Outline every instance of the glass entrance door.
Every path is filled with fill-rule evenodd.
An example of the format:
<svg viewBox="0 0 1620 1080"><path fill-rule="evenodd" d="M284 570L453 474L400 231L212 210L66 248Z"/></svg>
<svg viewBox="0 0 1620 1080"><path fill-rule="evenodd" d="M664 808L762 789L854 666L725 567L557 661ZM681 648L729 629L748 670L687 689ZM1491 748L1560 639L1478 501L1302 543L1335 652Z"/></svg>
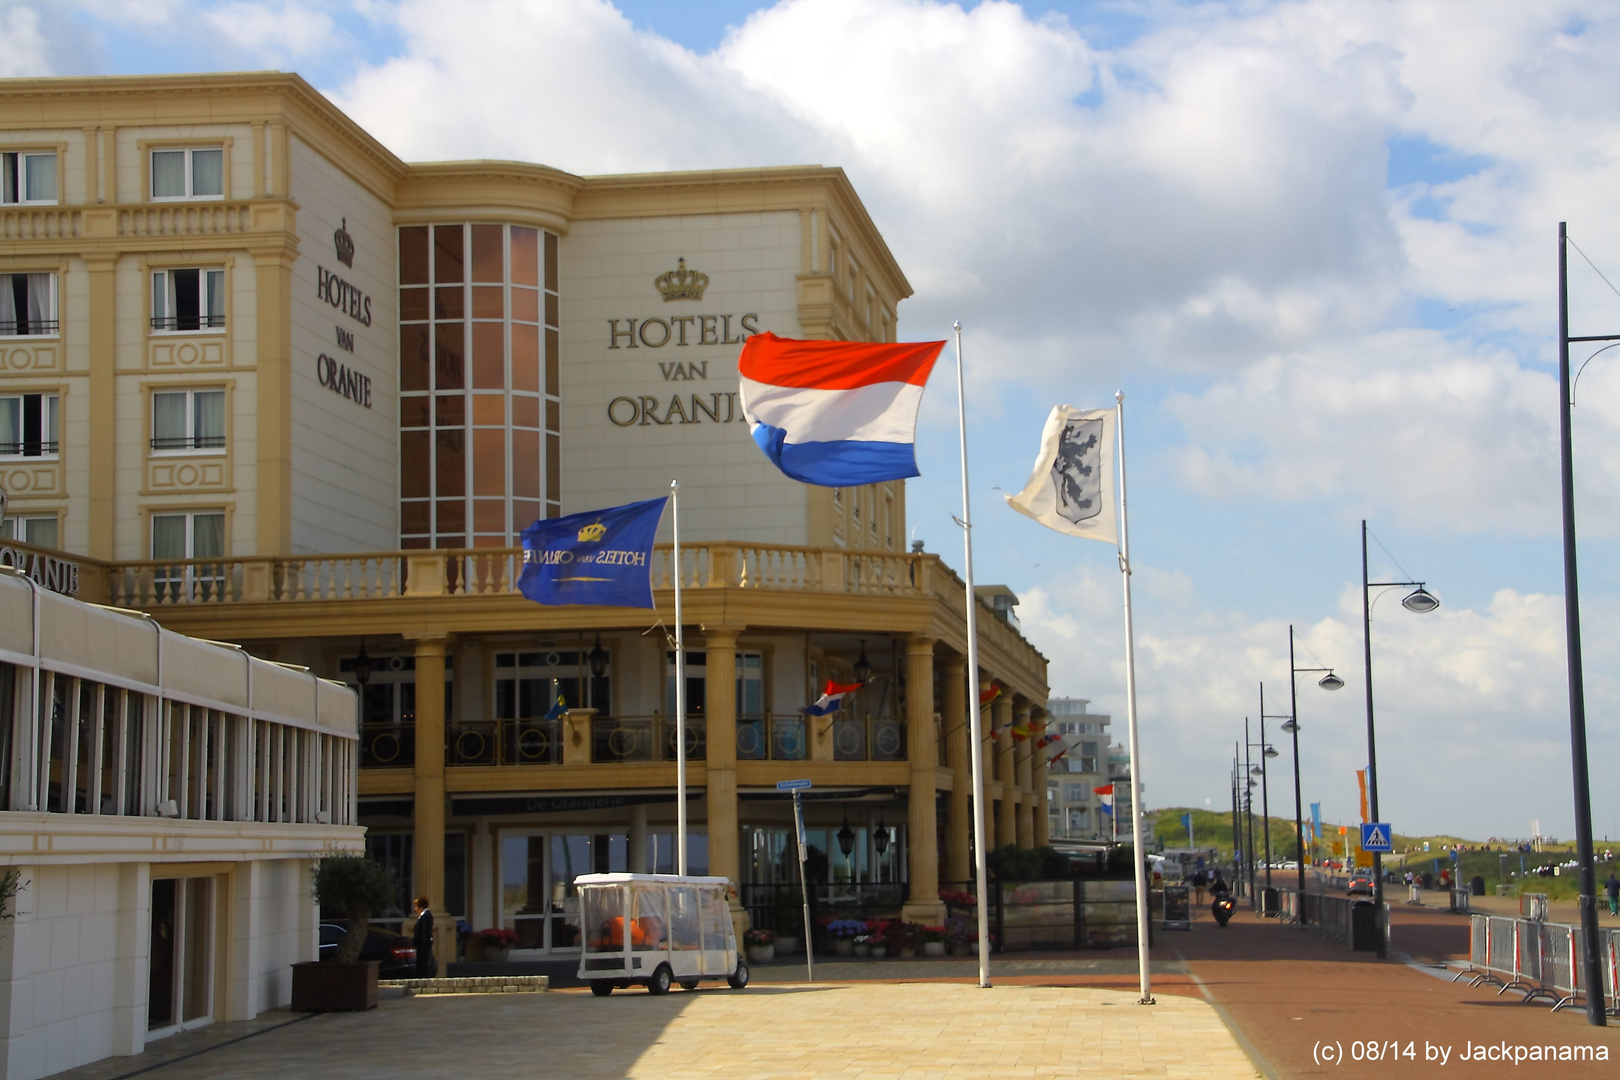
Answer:
<svg viewBox="0 0 1620 1080"><path fill-rule="evenodd" d="M503 830L500 843L501 925L518 933L517 949L545 952L577 950L581 944L579 896L573 881L581 874L619 872L627 870L628 835L570 833L560 830L523 830Z"/></svg>
<svg viewBox="0 0 1620 1080"><path fill-rule="evenodd" d="M149 969L148 1038L159 1037L212 1022L213 979L213 880L207 877L153 880L151 886L150 957Z"/></svg>

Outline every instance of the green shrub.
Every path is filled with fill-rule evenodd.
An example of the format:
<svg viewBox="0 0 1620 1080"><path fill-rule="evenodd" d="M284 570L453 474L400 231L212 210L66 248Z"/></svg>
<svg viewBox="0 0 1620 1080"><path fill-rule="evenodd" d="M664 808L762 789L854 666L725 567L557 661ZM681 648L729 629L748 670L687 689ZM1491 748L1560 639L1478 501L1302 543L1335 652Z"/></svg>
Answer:
<svg viewBox="0 0 1620 1080"><path fill-rule="evenodd" d="M337 946L336 957L337 962L355 962L358 958L369 927L369 920L374 913L386 910L394 901L398 886L393 874L382 864L366 857L354 855L334 855L321 859L312 870L312 896L323 909L340 912L349 922L347 933Z"/></svg>

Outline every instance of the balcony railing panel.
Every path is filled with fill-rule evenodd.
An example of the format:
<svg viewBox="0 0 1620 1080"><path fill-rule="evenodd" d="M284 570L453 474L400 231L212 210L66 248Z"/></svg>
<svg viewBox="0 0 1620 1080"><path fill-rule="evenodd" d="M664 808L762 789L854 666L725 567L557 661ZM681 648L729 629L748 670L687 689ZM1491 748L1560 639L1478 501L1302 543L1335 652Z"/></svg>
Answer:
<svg viewBox="0 0 1620 1080"><path fill-rule="evenodd" d="M906 733L903 721L890 718L839 718L832 722L833 760L846 761L902 761L907 759Z"/></svg>
<svg viewBox="0 0 1620 1080"><path fill-rule="evenodd" d="M663 762L676 760L676 722L674 718L663 716L628 716L620 717L594 718L591 723L591 759L593 763ZM686 721L686 756L688 760L704 760L706 756L706 727L703 717L688 717Z"/></svg>
<svg viewBox="0 0 1620 1080"><path fill-rule="evenodd" d="M768 760L791 761L805 760L808 756L807 724L804 716L754 716L739 718L737 722L736 753L737 760Z"/></svg>
<svg viewBox="0 0 1620 1080"><path fill-rule="evenodd" d="M415 751L415 732L413 723L382 722L362 724L360 734L360 765L366 768L414 767Z"/></svg>

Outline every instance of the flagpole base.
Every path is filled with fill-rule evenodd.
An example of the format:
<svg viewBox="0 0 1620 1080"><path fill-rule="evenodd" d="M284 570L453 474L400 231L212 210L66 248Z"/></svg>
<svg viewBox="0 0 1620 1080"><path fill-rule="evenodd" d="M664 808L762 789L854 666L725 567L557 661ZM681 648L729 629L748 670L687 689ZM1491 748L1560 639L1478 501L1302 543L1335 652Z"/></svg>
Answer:
<svg viewBox="0 0 1620 1080"><path fill-rule="evenodd" d="M1138 1000L1137 1004L1142 1005L1155 1005L1157 1000L1150 996L1149 996Z"/></svg>

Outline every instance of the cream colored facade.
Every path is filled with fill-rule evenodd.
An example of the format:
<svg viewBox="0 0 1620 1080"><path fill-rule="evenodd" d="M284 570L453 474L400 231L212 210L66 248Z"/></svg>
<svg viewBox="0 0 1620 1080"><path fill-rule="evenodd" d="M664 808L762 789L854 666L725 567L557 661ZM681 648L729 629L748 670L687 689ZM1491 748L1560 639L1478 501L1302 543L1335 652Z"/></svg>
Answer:
<svg viewBox="0 0 1620 1080"><path fill-rule="evenodd" d="M83 597L148 611L169 625L363 685L359 811L371 850L456 917L520 930L523 955L567 954L580 933L569 908L571 873L666 867L675 818L668 627L679 574L695 685L689 779L698 867L740 882L739 918L772 919L773 891L799 872L782 850L790 815L775 782L809 776L822 897L940 922L939 884L968 878L971 789L967 736L963 584L934 554L906 551L904 483L830 490L787 481L757 451L735 404L737 354L745 334L897 341L897 307L911 289L842 171L816 166L586 178L518 162L402 163L297 77L259 75L0 82L0 151L56 147L60 198L46 205L0 205L0 274L53 273L60 284L59 332L0 337L0 396L60 395L60 450L0 458L14 516L55 519ZM535 606L513 591L517 534L530 519L663 495L681 481L682 565L660 548L652 572L657 612ZM1046 775L1032 743L988 744L986 802L996 843L1044 844ZM988 710L999 724L1045 705L1045 658L981 603L980 674L1007 691ZM165 270L223 270L221 325L158 325L153 291ZM204 190L218 149L220 196L162 199L176 147ZM850 708L825 718L803 716L826 680L870 679ZM183 392L204 446L163 443ZM48 552L14 543L0 559L44 567ZM174 543L184 513L191 559L154 548Z"/></svg>

